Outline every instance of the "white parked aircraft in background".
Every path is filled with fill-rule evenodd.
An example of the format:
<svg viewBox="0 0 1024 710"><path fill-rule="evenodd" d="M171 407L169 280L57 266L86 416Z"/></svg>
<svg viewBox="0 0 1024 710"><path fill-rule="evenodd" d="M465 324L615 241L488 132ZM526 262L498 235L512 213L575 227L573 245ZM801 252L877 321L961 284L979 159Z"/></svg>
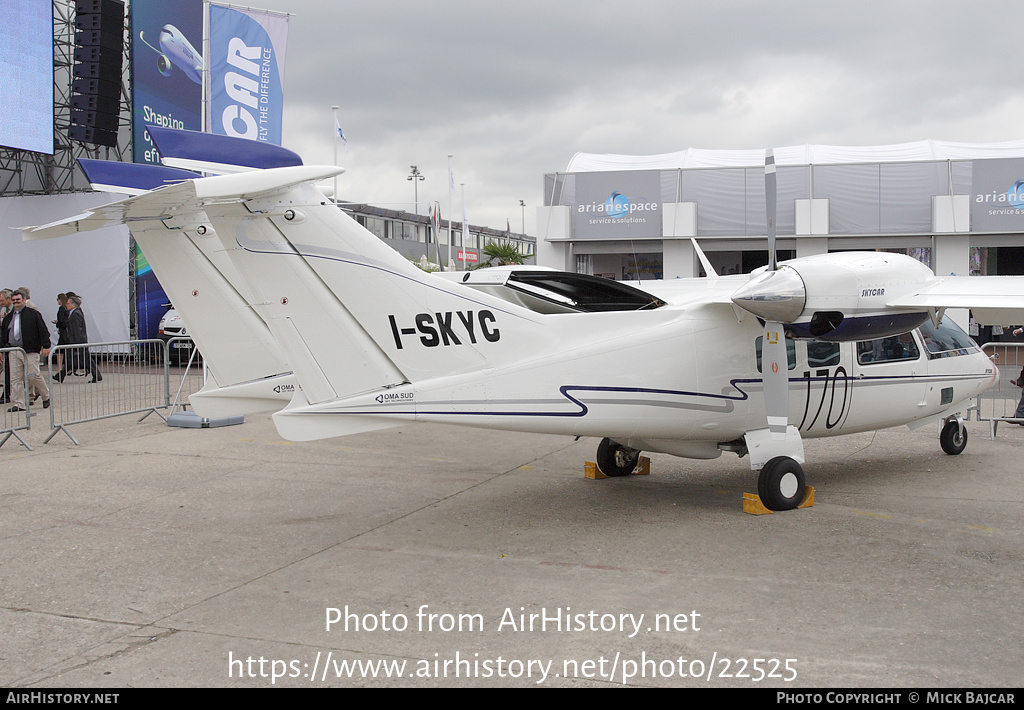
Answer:
<svg viewBox="0 0 1024 710"><path fill-rule="evenodd" d="M197 414L221 417L228 409L282 408L272 416L281 436L300 442L427 421L517 431L600 437L598 465L608 476L628 475L644 450L700 459L719 457L724 450L749 455L763 503L774 510L798 506L804 495L803 439L944 421L940 442L947 453L960 454L967 440L959 413L965 402L996 382L998 369L954 323L941 317L944 307L979 307L1002 313L1004 322L1024 322L1024 277L939 278L909 256L875 252L819 255L774 263L774 164L766 166L770 264L752 275L716 276L705 259L706 278L643 283L645 290L596 277L524 266L437 275L424 273L327 200L316 185L342 172L334 167L303 166L293 153L245 141L246 169L258 168L265 151L275 167L207 178L188 172L148 177L134 196L62 222L25 230L26 239L55 236L126 222L187 324L217 382L192 401ZM239 139L150 128L166 164L208 170L201 156L217 154L220 168ZM144 166L106 163L86 166L94 185L115 186ZM266 385L287 377L289 402L266 396Z"/></svg>

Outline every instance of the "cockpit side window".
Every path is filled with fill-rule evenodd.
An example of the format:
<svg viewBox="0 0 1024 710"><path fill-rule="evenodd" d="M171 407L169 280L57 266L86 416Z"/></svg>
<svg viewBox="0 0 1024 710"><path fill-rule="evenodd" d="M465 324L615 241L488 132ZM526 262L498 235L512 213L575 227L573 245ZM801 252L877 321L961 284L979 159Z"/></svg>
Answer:
<svg viewBox="0 0 1024 710"><path fill-rule="evenodd" d="M858 341L857 346L858 364L863 365L876 364L890 362L917 360L920 356L920 352L911 332L900 335L866 341Z"/></svg>

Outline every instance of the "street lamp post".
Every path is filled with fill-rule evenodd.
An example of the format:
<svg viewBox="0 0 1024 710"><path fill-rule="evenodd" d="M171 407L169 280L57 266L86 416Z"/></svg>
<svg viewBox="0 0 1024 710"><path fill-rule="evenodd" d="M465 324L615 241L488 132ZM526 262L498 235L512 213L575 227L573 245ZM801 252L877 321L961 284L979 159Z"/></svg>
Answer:
<svg viewBox="0 0 1024 710"><path fill-rule="evenodd" d="M525 236L525 202L520 198L519 203L521 208L522 216L522 229L521 233Z"/></svg>
<svg viewBox="0 0 1024 710"><path fill-rule="evenodd" d="M408 181L412 181L414 185L414 213L418 214L418 182L425 180L425 176L420 174L416 165L411 165L411 173L407 178Z"/></svg>

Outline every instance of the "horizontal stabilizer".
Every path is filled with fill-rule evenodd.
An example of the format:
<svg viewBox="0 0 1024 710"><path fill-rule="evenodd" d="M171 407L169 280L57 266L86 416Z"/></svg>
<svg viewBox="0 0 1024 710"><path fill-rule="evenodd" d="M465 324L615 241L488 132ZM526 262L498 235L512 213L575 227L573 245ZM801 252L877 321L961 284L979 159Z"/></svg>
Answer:
<svg viewBox="0 0 1024 710"><path fill-rule="evenodd" d="M98 191L132 195L136 195L171 184L200 177L200 173L157 165L88 159L79 159L79 164L93 188Z"/></svg>
<svg viewBox="0 0 1024 710"><path fill-rule="evenodd" d="M179 130L147 125L147 130L161 156L163 165L210 173L224 174L302 165L302 160L296 153L276 145L254 140L192 131Z"/></svg>
<svg viewBox="0 0 1024 710"><path fill-rule="evenodd" d="M88 211L83 213L40 226L27 226L21 227L23 241L29 241L62 237L78 233L119 226L125 224L124 215L128 201L121 200Z"/></svg>
<svg viewBox="0 0 1024 710"><path fill-rule="evenodd" d="M223 387L262 380L287 373L289 368L268 327L248 305L245 285L239 282L230 262L214 242L208 219L195 197L194 184L212 182L215 186L226 180L231 185L251 186L264 173L252 173L244 175L222 176L184 182L106 205L74 217L40 227L25 228L24 239L54 238L126 223L182 319L210 369ZM238 406L265 409L283 405L290 393L269 395L251 390L234 389L229 396L237 401L250 396L263 401ZM207 411L203 416L228 416ZM281 402L266 403L280 396Z"/></svg>

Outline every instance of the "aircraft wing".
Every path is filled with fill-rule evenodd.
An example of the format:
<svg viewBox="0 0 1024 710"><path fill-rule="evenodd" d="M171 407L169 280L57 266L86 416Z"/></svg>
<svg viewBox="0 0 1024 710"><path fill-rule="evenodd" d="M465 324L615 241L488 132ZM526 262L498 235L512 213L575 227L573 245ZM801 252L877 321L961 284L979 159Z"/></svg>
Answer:
<svg viewBox="0 0 1024 710"><path fill-rule="evenodd" d="M910 294L906 294L889 301L887 305L894 308L922 308L934 311L945 308L970 308L975 320L984 325L1004 325L1024 323L1024 276L950 276L937 280Z"/></svg>

